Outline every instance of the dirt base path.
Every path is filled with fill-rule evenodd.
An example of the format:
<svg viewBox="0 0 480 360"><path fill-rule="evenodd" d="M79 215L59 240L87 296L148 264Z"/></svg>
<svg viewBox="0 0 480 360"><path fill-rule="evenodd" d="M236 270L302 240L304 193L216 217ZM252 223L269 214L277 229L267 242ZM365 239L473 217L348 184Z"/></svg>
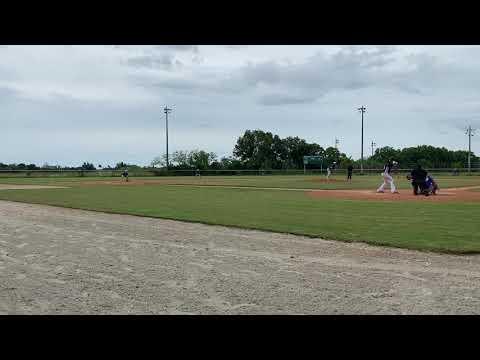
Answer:
<svg viewBox="0 0 480 360"><path fill-rule="evenodd" d="M136 180L126 181L87 181L79 183L83 186L113 185L124 186L163 185L185 187L197 187L202 188L207 187L231 189L271 190L305 192L309 197L316 198L334 198L352 200L398 201L399 200L408 201L412 200L421 201L447 201L470 202L480 202L480 191L471 191L478 190L480 186L475 186L459 188L450 188L440 189L437 195L427 196L414 196L411 189L401 189L398 194L391 194L388 190L383 193L378 193L374 190L353 190L298 188L270 187L227 185L218 183L200 184L191 183L187 184L181 183L176 183L169 180ZM334 183L343 181L333 179L328 181L324 179L317 179L316 182Z"/></svg>
<svg viewBox="0 0 480 360"><path fill-rule="evenodd" d="M415 196L411 190L399 190L399 193L390 193L388 190L383 193L378 193L374 190L320 190L308 191L307 195L314 198L335 198L352 200L399 201L397 200L409 201L413 200L418 201L425 201L429 202L434 201L446 201L469 202L480 202L480 191L471 191L480 188L476 185L475 187L453 188L442 189L438 191L436 195L424 196L426 195L419 195Z"/></svg>
<svg viewBox="0 0 480 360"><path fill-rule="evenodd" d="M44 189L61 188L65 188L67 187L62 186L58 186L38 185L25 185L7 184L0 184L0 190L12 190L31 189Z"/></svg>
<svg viewBox="0 0 480 360"><path fill-rule="evenodd" d="M296 236L122 215L115 215L37 205L0 201L0 313L7 314L293 314L480 314L480 257L433 254L314 239Z"/></svg>

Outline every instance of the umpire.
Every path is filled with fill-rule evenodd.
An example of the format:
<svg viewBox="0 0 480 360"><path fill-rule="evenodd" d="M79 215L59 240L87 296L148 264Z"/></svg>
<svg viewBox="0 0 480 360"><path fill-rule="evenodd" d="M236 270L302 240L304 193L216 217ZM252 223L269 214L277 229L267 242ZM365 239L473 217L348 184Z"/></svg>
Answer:
<svg viewBox="0 0 480 360"><path fill-rule="evenodd" d="M420 164L418 164L415 169L412 170L410 174L414 195L419 195L419 189L422 193L425 189L425 185L427 174L427 172L422 168Z"/></svg>

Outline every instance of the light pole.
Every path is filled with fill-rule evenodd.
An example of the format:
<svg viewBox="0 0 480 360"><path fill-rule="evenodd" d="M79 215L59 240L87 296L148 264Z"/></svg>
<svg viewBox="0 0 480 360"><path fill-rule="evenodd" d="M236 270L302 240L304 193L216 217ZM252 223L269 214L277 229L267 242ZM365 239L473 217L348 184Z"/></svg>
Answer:
<svg viewBox="0 0 480 360"><path fill-rule="evenodd" d="M364 130L363 132L364 126L364 114L366 110L366 108L367 107L363 106L357 109L359 110L357 111L361 112L362 119L361 128L361 172L363 175L363 148Z"/></svg>
<svg viewBox="0 0 480 360"><path fill-rule="evenodd" d="M466 135L467 134L469 138L469 142L468 159L468 171L470 174L471 170L471 137L472 137L475 130L474 128L473 130L471 126L469 126L466 131Z"/></svg>
<svg viewBox="0 0 480 360"><path fill-rule="evenodd" d="M372 141L371 145L372 149L372 158L374 155L374 148L376 145L377 144Z"/></svg>
<svg viewBox="0 0 480 360"><path fill-rule="evenodd" d="M164 112L166 117L166 164L167 170L168 172L169 164L169 158L168 139L168 114L173 110L167 107L164 108Z"/></svg>

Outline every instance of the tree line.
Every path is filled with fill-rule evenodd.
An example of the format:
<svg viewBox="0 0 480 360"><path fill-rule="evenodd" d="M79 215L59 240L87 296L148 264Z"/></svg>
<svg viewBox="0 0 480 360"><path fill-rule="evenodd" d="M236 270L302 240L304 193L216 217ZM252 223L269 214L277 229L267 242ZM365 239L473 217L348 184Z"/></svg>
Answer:
<svg viewBox="0 0 480 360"><path fill-rule="evenodd" d="M409 147L401 149L395 149L388 146L376 149L373 156L370 157L367 161L367 165L374 167L379 164L384 164L389 158L399 162L401 167L410 167L416 164L419 164L426 168L462 168L467 167L468 151L458 150L455 151L449 150L444 147L437 147L426 145L422 145L414 147ZM478 167L480 160L472 151L471 156L471 160L472 166Z"/></svg>
<svg viewBox="0 0 480 360"><path fill-rule="evenodd" d="M233 150L233 156L219 158L213 153L200 150L174 152L171 156L169 168L179 170L196 169L203 170L207 169L240 170L244 169L259 170L304 169L303 156L319 156L323 158L322 162L324 167L332 165L334 161L338 168L345 168L350 165L360 169L360 159L355 160L333 147L323 147L316 143L310 143L298 137L288 137L284 138L261 130L247 130L237 140ZM363 168L380 168L389 160L396 160L401 167L408 168L419 164L426 168L463 168L467 166L468 151L458 150L453 151L445 148L426 145L396 149L388 146L377 148L373 155L364 159ZM165 156L156 158L152 163L153 167L162 167L166 165ZM478 167L480 163L480 159L472 151L471 156L472 165Z"/></svg>
<svg viewBox="0 0 480 360"><path fill-rule="evenodd" d="M304 169L303 156L320 156L324 167L332 165L335 161L338 168L345 168L350 164L357 168L360 168L360 159L355 160L333 147L323 147L315 142L310 143L298 137L287 137L283 138L270 132L259 130L247 130L237 139L232 152L233 156L218 158L215 153L202 150L176 151L169 156L169 169L178 170L190 170L194 169L205 170L263 170ZM388 146L377 148L373 155L364 159L363 168L381 168L389 159L397 161L401 167L407 168L419 164L426 168L465 168L468 156L468 151L458 150L449 150L444 147L437 147L426 145L396 149ZM53 166L46 164L39 166L32 164L6 164L0 163L0 170L106 170L162 168L166 167L166 155L155 157L149 166L144 167L119 161L114 167L98 165L89 162L85 162L77 167L67 167ZM472 151L471 156L472 166L476 167L480 166L480 159Z"/></svg>
<svg viewBox="0 0 480 360"><path fill-rule="evenodd" d="M40 170L69 170L74 171L99 170L103 169L108 170L118 170L126 168L143 168L137 165L120 162L113 167L109 165L103 167L101 164L96 166L92 163L88 162L83 162L83 164L75 167L64 166L56 165L50 165L46 163L38 167L36 164L15 163L9 164L5 164L0 162L0 170L7 170L23 171Z"/></svg>

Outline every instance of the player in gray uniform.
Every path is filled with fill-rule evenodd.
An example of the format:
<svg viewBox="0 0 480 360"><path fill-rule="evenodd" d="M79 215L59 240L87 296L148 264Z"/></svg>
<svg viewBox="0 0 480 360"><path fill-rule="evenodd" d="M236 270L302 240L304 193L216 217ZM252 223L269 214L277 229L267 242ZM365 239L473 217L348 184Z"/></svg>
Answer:
<svg viewBox="0 0 480 360"><path fill-rule="evenodd" d="M391 193L398 193L395 186L391 173L394 165L398 164L394 161L389 160L384 166L384 169L382 175L383 179L383 183L381 185L377 190L378 193L383 193L386 186L390 184Z"/></svg>

